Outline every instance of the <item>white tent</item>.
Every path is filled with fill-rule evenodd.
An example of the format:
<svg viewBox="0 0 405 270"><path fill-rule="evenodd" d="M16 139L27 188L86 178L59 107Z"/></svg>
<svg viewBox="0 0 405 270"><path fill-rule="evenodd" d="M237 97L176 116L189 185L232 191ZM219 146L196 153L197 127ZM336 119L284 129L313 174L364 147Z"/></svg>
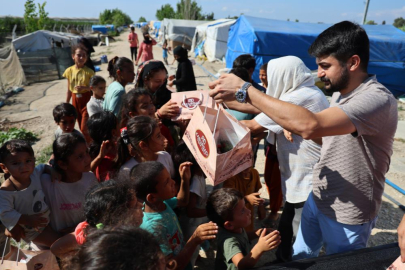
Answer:
<svg viewBox="0 0 405 270"><path fill-rule="evenodd" d="M75 35L68 33L53 32L45 30L40 30L35 32L25 35L14 40L12 42L17 52L32 52L40 50L51 49L53 46L52 42L59 47L70 47L78 43L80 36Z"/></svg>
<svg viewBox="0 0 405 270"><path fill-rule="evenodd" d="M195 48L204 40L206 39L206 34L207 28L214 25L219 24L230 21L230 19L220 19L213 21L209 21L205 23L201 24L197 26L194 34L191 46L191 51L194 52Z"/></svg>
<svg viewBox="0 0 405 270"><path fill-rule="evenodd" d="M204 45L204 52L207 58L211 62L217 60L217 59L222 60L226 53L230 26L235 23L236 20L232 20L218 24L213 25L208 27L206 33L206 39Z"/></svg>
<svg viewBox="0 0 405 270"><path fill-rule="evenodd" d="M188 20L184 20L168 19L166 22L166 18L162 23L162 30L164 26L164 38L173 42L173 44L181 44L187 47L191 47L192 38L193 38L196 27L201 24L205 23L205 21Z"/></svg>
<svg viewBox="0 0 405 270"><path fill-rule="evenodd" d="M21 86L25 84L26 80L25 75L15 50L11 44L10 47L2 48L0 50L0 94L3 94L8 88L16 86Z"/></svg>

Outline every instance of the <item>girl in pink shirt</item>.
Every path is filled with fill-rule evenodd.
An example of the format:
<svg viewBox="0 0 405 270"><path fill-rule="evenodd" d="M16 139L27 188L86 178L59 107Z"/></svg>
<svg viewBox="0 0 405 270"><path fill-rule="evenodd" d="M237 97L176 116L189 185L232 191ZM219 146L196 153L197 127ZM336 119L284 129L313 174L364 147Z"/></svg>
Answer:
<svg viewBox="0 0 405 270"><path fill-rule="evenodd" d="M135 33L135 29L132 25L131 30L131 32L128 37L128 40L130 44L131 59L134 61L138 60L137 59L137 54L138 44L139 42L137 34Z"/></svg>
<svg viewBox="0 0 405 270"><path fill-rule="evenodd" d="M152 39L148 33L144 33L143 36L144 36L144 40L139 47L139 52L138 57L136 63L137 66L140 58L141 59L141 63L153 59L153 55L152 48L153 50L153 45L155 45L158 43L153 39Z"/></svg>

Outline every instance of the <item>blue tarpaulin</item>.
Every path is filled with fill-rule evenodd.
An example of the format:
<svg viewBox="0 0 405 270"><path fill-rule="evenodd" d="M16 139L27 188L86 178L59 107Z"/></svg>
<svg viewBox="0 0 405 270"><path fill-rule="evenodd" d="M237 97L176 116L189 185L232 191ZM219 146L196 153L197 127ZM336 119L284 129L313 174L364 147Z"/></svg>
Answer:
<svg viewBox="0 0 405 270"><path fill-rule="evenodd" d="M161 21L157 21L155 22L154 23L154 27L155 31L154 29L155 33L155 37L158 37L160 28L161 28Z"/></svg>
<svg viewBox="0 0 405 270"><path fill-rule="evenodd" d="M104 34L107 34L107 31L114 31L114 25L92 25L92 30L94 31L98 31Z"/></svg>
<svg viewBox="0 0 405 270"><path fill-rule="evenodd" d="M259 81L258 77L260 66L272 59L289 55L293 55L301 58L306 65L312 70L318 69L314 58L308 54L308 50L311 45L319 34L332 25L328 24L299 23L293 22L259 18L242 15L230 29L228 41L228 48L226 56L226 66L230 69L235 58L242 54L252 54L256 59L256 69L253 75L254 81ZM368 69L369 74L376 74L378 81L385 85L395 96L405 93L405 33L391 25L363 25L370 39L370 59Z"/></svg>

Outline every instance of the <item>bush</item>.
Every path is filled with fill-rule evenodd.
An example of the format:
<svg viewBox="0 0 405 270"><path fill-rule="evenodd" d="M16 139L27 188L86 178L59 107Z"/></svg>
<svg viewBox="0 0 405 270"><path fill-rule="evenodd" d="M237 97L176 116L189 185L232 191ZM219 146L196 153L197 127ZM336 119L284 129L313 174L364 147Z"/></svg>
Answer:
<svg viewBox="0 0 405 270"><path fill-rule="evenodd" d="M28 131L23 128L18 129L16 128L11 128L7 131L1 131L0 134L0 145L1 145L10 140L15 139L19 139L27 141L31 144L32 144L39 140L38 135L32 132Z"/></svg>

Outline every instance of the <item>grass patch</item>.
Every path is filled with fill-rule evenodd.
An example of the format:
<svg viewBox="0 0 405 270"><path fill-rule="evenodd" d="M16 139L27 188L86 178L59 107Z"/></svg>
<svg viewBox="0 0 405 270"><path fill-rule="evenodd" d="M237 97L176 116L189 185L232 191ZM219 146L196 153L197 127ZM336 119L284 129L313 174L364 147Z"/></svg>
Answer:
<svg viewBox="0 0 405 270"><path fill-rule="evenodd" d="M48 161L52 154L53 153L52 144L42 150L39 155L36 159L36 165L40 164L44 164L48 163Z"/></svg>
<svg viewBox="0 0 405 270"><path fill-rule="evenodd" d="M405 139L399 138L394 138L394 141L399 141L397 142L405 143Z"/></svg>
<svg viewBox="0 0 405 270"><path fill-rule="evenodd" d="M404 109L401 105L399 106L398 107L398 111L405 111L405 107Z"/></svg>
<svg viewBox="0 0 405 270"><path fill-rule="evenodd" d="M25 130L27 129L21 128L11 128L7 131L0 131L0 145L1 145L10 140L15 139L19 139L27 141L31 144L35 143L35 142L39 141L38 134Z"/></svg>

